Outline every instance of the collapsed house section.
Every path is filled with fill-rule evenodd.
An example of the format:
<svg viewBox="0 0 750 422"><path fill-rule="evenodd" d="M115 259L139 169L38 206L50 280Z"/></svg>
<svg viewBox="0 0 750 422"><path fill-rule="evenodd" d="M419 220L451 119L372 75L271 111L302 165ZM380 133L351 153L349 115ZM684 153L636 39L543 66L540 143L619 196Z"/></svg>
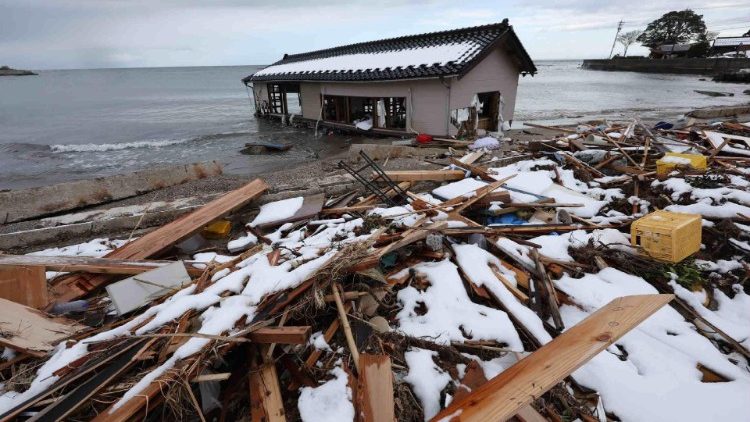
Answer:
<svg viewBox="0 0 750 422"><path fill-rule="evenodd" d="M285 56L279 61L242 80L252 91L257 115L303 120L336 128L356 130L392 135L428 134L438 136L502 131L512 121L519 75L536 74L536 68L507 21L496 24L380 40Z"/></svg>

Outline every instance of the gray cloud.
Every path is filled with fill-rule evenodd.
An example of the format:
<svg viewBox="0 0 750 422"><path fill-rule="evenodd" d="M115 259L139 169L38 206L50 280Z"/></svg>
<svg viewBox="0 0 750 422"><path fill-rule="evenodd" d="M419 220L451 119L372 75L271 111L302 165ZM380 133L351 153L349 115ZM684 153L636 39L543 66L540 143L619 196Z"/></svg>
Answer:
<svg viewBox="0 0 750 422"><path fill-rule="evenodd" d="M534 58L569 58L592 57L608 53L617 20L624 19L628 28L645 27L646 23L669 10L691 7L704 14L708 23L717 22L719 30L739 25L750 9L750 0L701 1L689 0L666 0L657 4L627 0L513 0L501 2L482 0L459 3L447 0L424 0L406 3L394 0L334 0L312 6L308 0L213 0L30 0L18 1L0 0L0 61L16 66L34 68L254 64L272 62L283 54L378 38L495 22L508 17Z"/></svg>

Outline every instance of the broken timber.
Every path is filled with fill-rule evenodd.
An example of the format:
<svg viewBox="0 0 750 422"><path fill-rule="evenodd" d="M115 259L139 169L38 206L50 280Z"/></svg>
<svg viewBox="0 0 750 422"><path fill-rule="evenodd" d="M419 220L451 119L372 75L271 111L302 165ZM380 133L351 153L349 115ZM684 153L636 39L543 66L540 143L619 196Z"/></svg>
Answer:
<svg viewBox="0 0 750 422"><path fill-rule="evenodd" d="M38 266L50 271L67 272L74 272L78 271L99 274L111 274L134 275L171 264L176 261L150 260L102 258L79 256L46 256L24 255L0 255L0 270L14 266ZM187 265L187 272L193 276L199 276L204 271Z"/></svg>
<svg viewBox="0 0 750 422"><path fill-rule="evenodd" d="M671 295L638 295L617 298L530 355L509 368L462 399L453 402L434 417L432 421L504 421L515 415L518 411L540 396L668 303L675 296Z"/></svg>
<svg viewBox="0 0 750 422"><path fill-rule="evenodd" d="M199 209L151 232L109 253L105 258L134 259L144 259L159 254L181 240L200 230L203 226L240 207L245 205L262 194L268 189L268 185L261 179L256 179L244 186L210 202ZM105 274L91 277L82 275L71 275L60 280L52 286L54 300L64 302L77 299L101 287L110 280Z"/></svg>

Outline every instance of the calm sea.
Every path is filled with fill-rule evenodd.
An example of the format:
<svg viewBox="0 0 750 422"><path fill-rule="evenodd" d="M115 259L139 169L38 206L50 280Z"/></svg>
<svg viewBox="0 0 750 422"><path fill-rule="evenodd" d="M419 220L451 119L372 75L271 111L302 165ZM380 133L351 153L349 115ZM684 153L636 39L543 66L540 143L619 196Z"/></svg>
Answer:
<svg viewBox="0 0 750 422"><path fill-rule="evenodd" d="M285 128L273 123L255 120L248 92L240 80L258 68L251 66L160 68L39 71L39 77L0 77L0 189L27 187L113 174L155 166L210 160L223 161L226 172L241 174L256 173L310 160L319 154L346 144L346 139L314 138L311 132ZM631 117L635 112L646 117L675 116L688 109L712 105L747 103L750 97L741 92L748 86L702 81L696 76L656 75L621 72L601 72L581 70L579 61L538 62L539 72L535 77L521 77L515 121L555 122L579 120L602 115L613 118ZM297 146L284 156L245 156L238 153L245 143L256 140L292 142ZM734 92L734 97L715 98L693 93L696 89Z"/></svg>

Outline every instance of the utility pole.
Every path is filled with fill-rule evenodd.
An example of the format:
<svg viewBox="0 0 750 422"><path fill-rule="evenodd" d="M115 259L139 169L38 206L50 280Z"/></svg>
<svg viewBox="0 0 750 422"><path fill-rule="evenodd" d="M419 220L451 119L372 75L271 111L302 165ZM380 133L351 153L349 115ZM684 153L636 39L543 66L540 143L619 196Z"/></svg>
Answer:
<svg viewBox="0 0 750 422"><path fill-rule="evenodd" d="M608 58L611 59L617 41L617 37L618 37L623 25L623 21L621 19L618 24L617 30L610 53Z"/></svg>

